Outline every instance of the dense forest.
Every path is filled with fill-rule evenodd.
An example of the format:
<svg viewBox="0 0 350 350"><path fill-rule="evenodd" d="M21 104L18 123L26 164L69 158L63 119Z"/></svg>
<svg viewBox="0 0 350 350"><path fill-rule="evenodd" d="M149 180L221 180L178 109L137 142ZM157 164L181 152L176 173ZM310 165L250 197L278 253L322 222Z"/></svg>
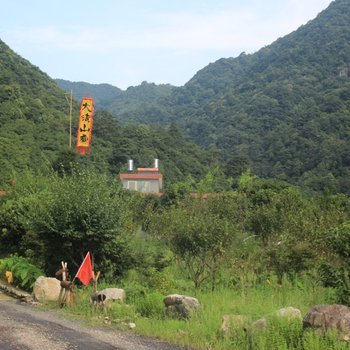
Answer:
<svg viewBox="0 0 350 350"><path fill-rule="evenodd" d="M235 58L222 58L199 71L184 87L164 89L161 85L162 93L154 94L154 101L147 100L142 103L133 104L128 91L122 92L105 104L122 124L136 123L169 125L175 121L195 143L203 147L217 150L227 164L248 164L257 176L283 179L316 191L325 190L350 193L349 171L350 91L350 5L347 0L336 0L313 20L292 33L253 54L241 54ZM155 89L152 84L129 89L139 92L139 99L150 94L148 88ZM63 88L76 88L68 84Z"/></svg>
<svg viewBox="0 0 350 350"><path fill-rule="evenodd" d="M125 166L128 158L134 159L136 166L150 166L155 158L161 159L161 170L166 169L166 176L168 181L184 178L189 175L196 177L201 177L217 162L215 153L204 151L184 138L180 129L174 124L164 128L160 127L151 127L146 125L122 126L116 121L108 111L97 111L94 119L93 138L91 154L80 159L73 150L69 149L69 94L65 94L50 77L16 54L4 43L0 41L0 147L1 151L0 160L0 186L9 181L13 180L15 173L30 170L40 173L49 173L52 168L57 169L62 162L66 167L71 160L91 163L97 168L115 175ZM78 122L79 100L73 100L73 119L72 128L73 148ZM108 96L108 87L102 91Z"/></svg>

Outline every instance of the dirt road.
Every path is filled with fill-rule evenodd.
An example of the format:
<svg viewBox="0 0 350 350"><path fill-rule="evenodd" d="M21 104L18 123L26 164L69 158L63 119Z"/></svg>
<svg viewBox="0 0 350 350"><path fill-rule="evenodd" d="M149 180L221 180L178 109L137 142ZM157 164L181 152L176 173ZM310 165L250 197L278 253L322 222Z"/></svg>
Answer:
<svg viewBox="0 0 350 350"><path fill-rule="evenodd" d="M114 349L123 350L180 350L184 348L147 338L125 333L119 331L86 326L79 322L66 320L58 316L57 312L51 311L39 311L31 306L20 304L17 302L0 298L0 350L110 350Z"/></svg>

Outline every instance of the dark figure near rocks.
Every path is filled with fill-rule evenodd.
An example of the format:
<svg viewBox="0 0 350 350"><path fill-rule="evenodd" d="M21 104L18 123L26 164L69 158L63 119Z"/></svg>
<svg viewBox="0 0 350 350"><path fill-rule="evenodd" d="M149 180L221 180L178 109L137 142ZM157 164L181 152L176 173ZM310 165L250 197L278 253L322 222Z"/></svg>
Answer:
<svg viewBox="0 0 350 350"><path fill-rule="evenodd" d="M97 292L95 292L91 295L90 300L91 304L95 305L96 306L103 306L105 303L107 296L105 294Z"/></svg>

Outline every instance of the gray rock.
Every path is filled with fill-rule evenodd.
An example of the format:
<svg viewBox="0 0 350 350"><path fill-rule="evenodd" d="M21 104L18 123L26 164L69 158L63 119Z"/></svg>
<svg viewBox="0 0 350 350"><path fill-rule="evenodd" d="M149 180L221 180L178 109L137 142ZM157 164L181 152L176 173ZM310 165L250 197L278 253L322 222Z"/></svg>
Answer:
<svg viewBox="0 0 350 350"><path fill-rule="evenodd" d="M276 313L277 316L281 318L287 318L288 320L295 319L302 319L302 315L300 310L296 308L292 307L286 307L288 308L283 308L279 309Z"/></svg>
<svg viewBox="0 0 350 350"><path fill-rule="evenodd" d="M192 313L200 309L200 304L197 298L188 296L176 294L172 294L165 297L163 301L166 309L166 314L171 317L185 319L190 318Z"/></svg>
<svg viewBox="0 0 350 350"><path fill-rule="evenodd" d="M247 316L243 315L231 315L227 314L222 316L222 323L220 327L220 333L225 337L233 337L239 332L243 330L245 331L246 330L250 327L249 323L249 319Z"/></svg>
<svg viewBox="0 0 350 350"><path fill-rule="evenodd" d="M136 324L133 322L129 322L128 325L129 329L133 329L136 328Z"/></svg>
<svg viewBox="0 0 350 350"><path fill-rule="evenodd" d="M59 299L61 288L60 282L58 279L49 277L39 276L35 282L33 290L34 297L37 301L42 302L54 301L58 301Z"/></svg>
<svg viewBox="0 0 350 350"><path fill-rule="evenodd" d="M100 294L102 294L106 296L106 298L105 302L106 302L110 300L115 301L119 301L124 302L126 298L126 294L124 289L114 288L107 288L97 292Z"/></svg>
<svg viewBox="0 0 350 350"><path fill-rule="evenodd" d="M312 328L318 330L322 334L328 330L337 330L341 339L346 340L350 339L350 307L342 305L334 304L332 305L317 305L311 308L309 312L306 315L303 320L303 328Z"/></svg>
<svg viewBox="0 0 350 350"><path fill-rule="evenodd" d="M250 326L250 330L253 332L264 332L267 328L267 322L266 318L262 318L258 320L253 322Z"/></svg>

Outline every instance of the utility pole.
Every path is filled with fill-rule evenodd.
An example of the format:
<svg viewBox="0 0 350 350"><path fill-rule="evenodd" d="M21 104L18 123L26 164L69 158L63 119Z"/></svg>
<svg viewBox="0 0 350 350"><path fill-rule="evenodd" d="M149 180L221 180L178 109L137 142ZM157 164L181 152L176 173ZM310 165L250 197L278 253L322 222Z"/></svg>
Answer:
<svg viewBox="0 0 350 350"><path fill-rule="evenodd" d="M72 146L72 99L73 93L71 89L68 99L68 93L65 93L65 95L67 102L69 106L69 147L71 150Z"/></svg>

